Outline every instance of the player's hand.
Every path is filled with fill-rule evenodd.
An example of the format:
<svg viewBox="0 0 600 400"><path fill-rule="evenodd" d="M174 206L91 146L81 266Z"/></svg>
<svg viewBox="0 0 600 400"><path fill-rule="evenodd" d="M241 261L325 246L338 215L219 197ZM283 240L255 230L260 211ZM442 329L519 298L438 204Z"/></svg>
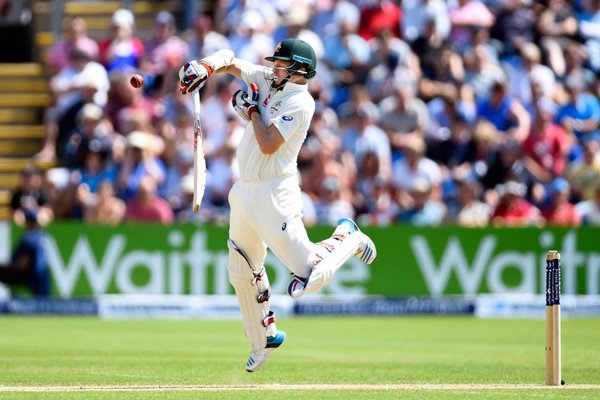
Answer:
<svg viewBox="0 0 600 400"><path fill-rule="evenodd" d="M183 94L188 94L203 87L207 79L212 73L212 69L205 65L194 60L192 60L184 65L179 71L180 87L180 92Z"/></svg>
<svg viewBox="0 0 600 400"><path fill-rule="evenodd" d="M255 82L252 82L249 87L247 93L239 89L232 97L232 105L234 109L242 119L248 122L251 118L252 113L257 112L260 114L260 111L258 107L259 91L258 86Z"/></svg>

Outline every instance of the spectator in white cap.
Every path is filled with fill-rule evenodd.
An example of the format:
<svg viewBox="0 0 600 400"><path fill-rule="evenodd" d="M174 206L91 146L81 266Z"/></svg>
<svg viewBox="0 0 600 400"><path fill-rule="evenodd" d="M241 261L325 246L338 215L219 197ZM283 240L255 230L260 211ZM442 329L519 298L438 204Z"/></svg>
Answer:
<svg viewBox="0 0 600 400"><path fill-rule="evenodd" d="M133 13L126 9L118 9L112 14L110 30L107 37L100 42L100 60L109 72L115 70L121 70L130 71L137 68L140 59L144 52L144 46L142 42L134 33L135 26Z"/></svg>

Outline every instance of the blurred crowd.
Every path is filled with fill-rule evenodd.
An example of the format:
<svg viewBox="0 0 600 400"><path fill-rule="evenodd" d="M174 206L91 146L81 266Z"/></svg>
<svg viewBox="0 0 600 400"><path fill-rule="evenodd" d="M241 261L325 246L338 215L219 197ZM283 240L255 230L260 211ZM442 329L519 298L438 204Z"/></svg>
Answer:
<svg viewBox="0 0 600 400"><path fill-rule="evenodd" d="M23 172L21 185L15 192L12 203L16 220L25 201L38 205L47 221L69 219L116 225L124 221L153 221L167 224L175 221L228 222L227 190L238 176L235 153L244 125L230 105L231 96L244 83L224 75L213 75L202 92L202 126L208 171L207 187L199 215L192 214L193 114L190 96L179 95L177 70L188 60L202 58L222 48L232 49L238 58L269 66L265 59L285 37L298 37L310 43L318 55L317 76L308 83L317 107L298 161L306 225L333 224L342 216L355 217L360 223L381 226L402 223L423 226L454 224L465 226L559 226L600 225L600 0L353 0L217 0L212 11L197 15L188 31L178 31L175 17L167 11L156 14L152 39L142 41L136 32L135 15L123 8L114 13L105 38L98 42L87 36L85 18L66 20L64 37L50 48L47 59L53 105L45 111L46 142L35 160L57 166L42 172L30 167ZM133 73L141 73L146 80L142 89L133 89L128 80Z"/></svg>

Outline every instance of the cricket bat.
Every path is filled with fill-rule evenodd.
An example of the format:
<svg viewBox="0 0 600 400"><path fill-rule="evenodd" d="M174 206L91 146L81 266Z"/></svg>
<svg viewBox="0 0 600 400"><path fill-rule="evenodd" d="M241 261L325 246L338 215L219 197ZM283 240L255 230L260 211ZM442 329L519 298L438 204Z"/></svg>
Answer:
<svg viewBox="0 0 600 400"><path fill-rule="evenodd" d="M193 212L197 214L204 194L206 181L206 165L203 147L203 137L201 129L200 116L201 108L199 90L193 91L194 123L194 162L193 167L194 181L193 204Z"/></svg>

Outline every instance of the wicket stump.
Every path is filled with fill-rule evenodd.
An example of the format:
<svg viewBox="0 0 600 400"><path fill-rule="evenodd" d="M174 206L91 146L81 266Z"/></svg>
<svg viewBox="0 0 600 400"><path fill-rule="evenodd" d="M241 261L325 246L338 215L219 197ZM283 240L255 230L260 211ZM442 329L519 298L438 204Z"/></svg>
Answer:
<svg viewBox="0 0 600 400"><path fill-rule="evenodd" d="M546 385L555 386L561 385L561 326L560 303L560 252L552 250L547 253L546 260L546 345L545 349L546 359Z"/></svg>

